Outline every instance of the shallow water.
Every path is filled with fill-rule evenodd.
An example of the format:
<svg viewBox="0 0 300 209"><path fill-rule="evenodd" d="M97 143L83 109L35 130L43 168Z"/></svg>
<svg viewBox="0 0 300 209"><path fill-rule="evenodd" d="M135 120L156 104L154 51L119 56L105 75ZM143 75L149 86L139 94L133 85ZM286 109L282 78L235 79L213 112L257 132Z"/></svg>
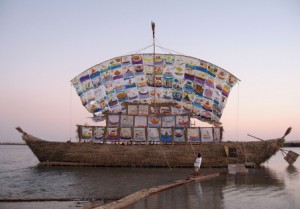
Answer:
<svg viewBox="0 0 300 209"><path fill-rule="evenodd" d="M192 169L144 168L113 168L91 167L39 167L37 160L27 146L0 145L0 208L81 208L89 205L92 198L117 199L123 197L141 189L169 183L179 179L184 179L192 173ZM205 181L183 185L153 195L136 203L128 208L251 208L300 208L300 188L299 177L300 161L291 167L284 160L279 151L269 162L264 164L262 168L253 170L246 174L232 175L223 174L219 177ZM74 201L17 202L5 202L4 199L38 199L68 198ZM217 171L212 169L202 169L203 174ZM299 153L300 148L290 148ZM104 202L98 200L98 205Z"/></svg>

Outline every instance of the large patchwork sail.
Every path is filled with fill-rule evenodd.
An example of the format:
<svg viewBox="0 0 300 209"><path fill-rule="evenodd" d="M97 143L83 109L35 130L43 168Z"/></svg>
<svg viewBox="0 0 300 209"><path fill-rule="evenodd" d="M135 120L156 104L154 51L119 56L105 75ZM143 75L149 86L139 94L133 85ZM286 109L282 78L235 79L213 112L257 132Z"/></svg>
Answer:
<svg viewBox="0 0 300 209"><path fill-rule="evenodd" d="M130 102L151 104L157 103L175 102L171 112L178 114L184 114L188 113L196 117L202 121L214 124L219 123L229 95L232 88L238 81L236 77L227 71L211 63L192 57L182 55L164 54L150 54L135 54L117 57L111 59L96 65L86 70L71 80L71 82L81 100L83 106L91 113L95 115L102 115L103 112L118 113L126 113L126 103Z"/></svg>

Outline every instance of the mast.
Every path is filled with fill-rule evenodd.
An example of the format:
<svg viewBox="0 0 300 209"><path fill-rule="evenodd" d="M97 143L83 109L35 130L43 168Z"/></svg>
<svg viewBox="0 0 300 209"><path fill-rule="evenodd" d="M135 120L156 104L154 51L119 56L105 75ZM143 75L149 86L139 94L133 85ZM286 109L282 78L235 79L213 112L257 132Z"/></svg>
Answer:
<svg viewBox="0 0 300 209"><path fill-rule="evenodd" d="M152 30L153 34L153 78L154 94L154 106L156 102L156 88L155 73L155 22L151 21Z"/></svg>

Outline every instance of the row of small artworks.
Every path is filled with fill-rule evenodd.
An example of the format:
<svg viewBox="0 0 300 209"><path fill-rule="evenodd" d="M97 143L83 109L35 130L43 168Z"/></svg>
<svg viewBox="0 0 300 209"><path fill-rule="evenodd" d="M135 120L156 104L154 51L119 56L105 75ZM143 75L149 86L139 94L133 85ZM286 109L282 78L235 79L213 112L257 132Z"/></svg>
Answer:
<svg viewBox="0 0 300 209"><path fill-rule="evenodd" d="M109 141L127 140L140 141L170 142L221 142L222 132L221 134L222 129L218 127L207 127L173 128L135 128L103 127L81 127L81 134L80 139L87 141L92 140L97 142L103 142L104 140Z"/></svg>
<svg viewBox="0 0 300 209"><path fill-rule="evenodd" d="M121 115L108 115L107 126L108 127L189 127L190 125L190 120L189 116L185 115L180 115L174 116L176 115L161 116L155 115L143 116Z"/></svg>

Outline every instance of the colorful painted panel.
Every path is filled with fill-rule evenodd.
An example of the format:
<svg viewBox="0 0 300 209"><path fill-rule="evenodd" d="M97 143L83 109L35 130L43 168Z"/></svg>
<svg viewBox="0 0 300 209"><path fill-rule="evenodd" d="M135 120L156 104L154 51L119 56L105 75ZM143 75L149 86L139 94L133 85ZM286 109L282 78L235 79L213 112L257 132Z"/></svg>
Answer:
<svg viewBox="0 0 300 209"><path fill-rule="evenodd" d="M188 116L176 116L176 127L189 127L190 123L189 118Z"/></svg>
<svg viewBox="0 0 300 209"><path fill-rule="evenodd" d="M126 114L137 115L138 113L138 105L128 105L128 113Z"/></svg>
<svg viewBox="0 0 300 209"><path fill-rule="evenodd" d="M121 127L133 127L133 124L134 116L126 115L121 115Z"/></svg>
<svg viewBox="0 0 300 209"><path fill-rule="evenodd" d="M236 77L227 71L211 63L195 58L181 55L155 54L155 69L153 62L153 54L135 54L114 58L98 64L93 67L86 70L77 76L71 81L84 106L88 111L97 115L104 111L109 111L113 113L125 112L121 107L123 102L142 102L153 103L155 95L155 102L175 102L179 108L179 112L186 113L191 113L200 117L202 121L213 123L219 122L221 117L231 90L238 81ZM138 114L138 108L130 109L129 114Z"/></svg>
<svg viewBox="0 0 300 209"><path fill-rule="evenodd" d="M163 142L168 142L168 143L172 142L172 128L161 128L160 131L160 140Z"/></svg>
<svg viewBox="0 0 300 209"><path fill-rule="evenodd" d="M175 127L175 116L162 116L162 127Z"/></svg>
<svg viewBox="0 0 300 209"><path fill-rule="evenodd" d="M99 143L103 142L104 137L105 127L94 127L94 142L97 142L95 143L99 142Z"/></svg>
<svg viewBox="0 0 300 209"><path fill-rule="evenodd" d="M173 131L174 135L173 133L174 142L184 142L185 140L185 133L184 128L174 128L174 133Z"/></svg>
<svg viewBox="0 0 300 209"><path fill-rule="evenodd" d="M201 141L200 138L199 128L187 128L187 138L188 142L199 142Z"/></svg>
<svg viewBox="0 0 300 209"><path fill-rule="evenodd" d="M132 134L132 128L120 128L120 139L123 140L131 140L133 139Z"/></svg>
<svg viewBox="0 0 300 209"><path fill-rule="evenodd" d="M92 128L90 127L82 127L82 132L81 139L86 140L92 140Z"/></svg>
<svg viewBox="0 0 300 209"><path fill-rule="evenodd" d="M160 109L160 113L163 114L171 114L171 108L168 106L161 106Z"/></svg>
<svg viewBox="0 0 300 209"><path fill-rule="evenodd" d="M135 116L134 123L134 127L147 127L147 116Z"/></svg>
<svg viewBox="0 0 300 209"><path fill-rule="evenodd" d="M214 130L214 142L220 142L221 140L221 128L217 127L215 127Z"/></svg>
<svg viewBox="0 0 300 209"><path fill-rule="evenodd" d="M160 137L159 130L158 128L147 128L147 137L148 141L160 141Z"/></svg>
<svg viewBox="0 0 300 209"><path fill-rule="evenodd" d="M137 141L146 141L146 128L134 128L134 140Z"/></svg>
<svg viewBox="0 0 300 209"><path fill-rule="evenodd" d="M150 115L148 118L148 126L151 127L160 127L161 125L161 117L159 116Z"/></svg>
<svg viewBox="0 0 300 209"><path fill-rule="evenodd" d="M106 137L107 141L112 141L119 140L119 135L118 128L107 128Z"/></svg>
<svg viewBox="0 0 300 209"><path fill-rule="evenodd" d="M148 105L139 105L139 115L148 115L149 113L149 109Z"/></svg>
<svg viewBox="0 0 300 209"><path fill-rule="evenodd" d="M120 124L120 116L118 115L108 115L108 122L107 126L110 127L118 127Z"/></svg>
<svg viewBox="0 0 300 209"><path fill-rule="evenodd" d="M204 142L213 142L213 128L200 128L201 137L201 141Z"/></svg>

